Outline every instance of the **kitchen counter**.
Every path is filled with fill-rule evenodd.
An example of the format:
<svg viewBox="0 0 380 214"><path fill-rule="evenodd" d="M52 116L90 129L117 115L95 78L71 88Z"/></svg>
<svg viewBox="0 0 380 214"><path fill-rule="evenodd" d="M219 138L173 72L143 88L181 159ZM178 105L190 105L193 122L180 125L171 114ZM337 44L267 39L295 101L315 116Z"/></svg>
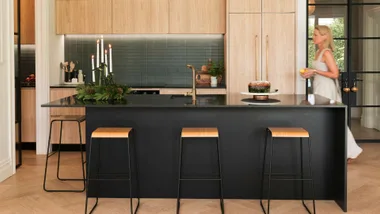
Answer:
<svg viewBox="0 0 380 214"><path fill-rule="evenodd" d="M137 88L138 89L160 88L179 88L177 89L186 88L192 88L192 85L186 84L158 84L154 85L132 85L128 87L131 87L133 89ZM202 85L196 85L196 88L215 89L221 89L226 88L226 85L224 84L220 84L215 87L210 87L212 86L204 84ZM52 88L75 88L79 85L67 84L55 84L50 86Z"/></svg>
<svg viewBox="0 0 380 214"><path fill-rule="evenodd" d="M306 98L305 95L281 95L271 96L269 102L265 101L255 101L249 96L238 94L214 95L197 95L197 100L195 104L192 103L192 96L174 95L153 95L149 94L145 95L131 94L126 96L124 100L118 101L82 101L77 99L75 95L43 104L42 107L119 107L149 107L153 108L158 107L164 108L177 107L250 107L263 107L267 108L280 107L290 107L294 108L301 107L326 107L345 108L345 104L334 102L327 98L316 95L311 95Z"/></svg>
<svg viewBox="0 0 380 214"><path fill-rule="evenodd" d="M217 127L219 131L220 148L224 182L224 198L229 199L260 199L262 161L264 152L265 130L269 126L302 127L309 131L311 137L312 165L316 200L334 200L343 211L347 211L347 171L346 148L346 106L320 96L288 95L271 96L281 102L269 105L249 105L241 100L250 97L238 94L227 94L225 95L207 95L197 96L197 104L191 104L191 97L164 95L128 95L123 102L84 102L76 100L74 95L42 105L44 107L86 107L86 145L88 150L92 131L99 127L132 127L134 131L132 140L137 152L138 170L140 178L140 197L145 198L177 198L177 188L179 144L182 127ZM217 172L215 143L214 139L188 139L185 144L185 150L183 160L185 175L212 176ZM101 157L103 161L99 171L112 178L117 171L125 172L128 168L128 148L124 140L116 139L103 139L99 141L113 141L101 145ZM300 164L299 149L299 139L282 139L274 140L273 170L280 172L298 173ZM89 196L115 197L128 198L128 181L90 181L88 189ZM218 198L218 182L186 182L183 187L182 198ZM273 199L283 199L300 200L301 183L289 181L274 181L271 186ZM306 181L304 196L311 197L310 184ZM307 144L304 144L304 160L308 160ZM96 145L92 154L96 157L98 153ZM93 173L96 166L92 165ZM306 161L304 167L308 166Z"/></svg>

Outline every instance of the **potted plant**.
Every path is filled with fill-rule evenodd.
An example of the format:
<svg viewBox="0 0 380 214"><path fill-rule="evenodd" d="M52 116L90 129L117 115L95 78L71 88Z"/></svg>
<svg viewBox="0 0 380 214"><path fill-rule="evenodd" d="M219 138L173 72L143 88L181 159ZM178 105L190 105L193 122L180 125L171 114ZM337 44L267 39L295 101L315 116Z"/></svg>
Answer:
<svg viewBox="0 0 380 214"><path fill-rule="evenodd" d="M218 62L218 65L213 61L210 62L209 69L209 73L211 76L211 86L217 86L217 84L221 82L223 73L224 73L224 64L223 60L222 60Z"/></svg>

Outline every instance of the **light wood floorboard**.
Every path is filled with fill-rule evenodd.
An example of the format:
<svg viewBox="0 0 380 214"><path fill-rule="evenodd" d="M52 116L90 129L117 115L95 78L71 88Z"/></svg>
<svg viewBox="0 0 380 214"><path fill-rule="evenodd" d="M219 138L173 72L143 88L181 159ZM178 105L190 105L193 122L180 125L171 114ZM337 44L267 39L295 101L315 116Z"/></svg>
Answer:
<svg viewBox="0 0 380 214"><path fill-rule="evenodd" d="M16 174L0 184L0 214L65 214L84 213L85 193L48 193L42 190L45 156L36 156L33 151L28 151L23 153L23 165L18 169ZM363 154L353 163L348 166L348 196L349 214L375 214L379 213L380 207L380 144L372 144L360 144L364 150ZM220 213L218 200L189 200L183 199L181 205L181 214L207 214ZM139 214L175 214L175 199L141 199ZM262 213L259 204L259 200L225 200L225 204L226 214L241 214ZM99 214L108 214L129 213L129 199L105 199L101 198L97 208L94 213ZM62 176L76 176L80 177L80 164L79 153L65 152L62 157ZM271 204L271 214L291 214L306 213L300 201L273 201ZM52 158L48 182L50 187L68 188L73 187L81 188L83 184L79 182L72 182L67 185L55 180L55 170L56 158ZM334 201L316 201L317 213L328 214L343 213ZM90 199L90 205L92 205L94 199Z"/></svg>

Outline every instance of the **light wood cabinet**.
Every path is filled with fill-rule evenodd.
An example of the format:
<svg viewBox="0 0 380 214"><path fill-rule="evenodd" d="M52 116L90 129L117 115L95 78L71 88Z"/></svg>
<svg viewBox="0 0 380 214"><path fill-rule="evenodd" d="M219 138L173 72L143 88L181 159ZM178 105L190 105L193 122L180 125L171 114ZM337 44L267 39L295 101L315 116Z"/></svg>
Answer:
<svg viewBox="0 0 380 214"><path fill-rule="evenodd" d="M249 82L260 78L261 64L261 42L262 38L261 33L261 14L230 14L229 20L230 24L229 35L229 63L227 88L231 92L237 92L246 91Z"/></svg>
<svg viewBox="0 0 380 214"><path fill-rule="evenodd" d="M169 0L169 33L200 33L221 34L225 33L226 25L226 1L224 0Z"/></svg>
<svg viewBox="0 0 380 214"><path fill-rule="evenodd" d="M278 14L263 14L263 38L262 46L263 44L262 63L263 63L262 70L263 75L268 76L272 89L279 89L279 92L285 94L291 94L295 93L295 54L295 14L290 13Z"/></svg>
<svg viewBox="0 0 380 214"><path fill-rule="evenodd" d="M79 144L79 137L78 122L64 122L62 129L62 144ZM85 110L84 106L79 108L51 108L50 113L51 119L55 116L62 115L85 115ZM50 100L52 101L60 99L66 97L71 96L77 93L75 88L52 88L50 91ZM53 125L52 130L51 143L55 144L59 143L60 122L55 122ZM82 143L85 143L85 126L85 122L81 122Z"/></svg>
<svg viewBox="0 0 380 214"><path fill-rule="evenodd" d="M229 42L228 53L228 72L227 83L228 91L234 93L239 93L247 90L248 82L258 80L270 80L272 89L278 89L280 93L287 94L293 94L295 91L295 14L291 13L270 13L266 14L229 14L229 25L230 25L228 38Z"/></svg>
<svg viewBox="0 0 380 214"><path fill-rule="evenodd" d="M284 13L295 12L296 10L296 0L242 0L230 0L228 1L229 7L229 13Z"/></svg>
<svg viewBox="0 0 380 214"><path fill-rule="evenodd" d="M150 1L142 0L113 0L112 19L113 33L168 33L169 26L168 19L169 12L168 9L168 0L148 0Z"/></svg>
<svg viewBox="0 0 380 214"><path fill-rule="evenodd" d="M262 0L228 0L229 6L229 13L261 13L261 10Z"/></svg>
<svg viewBox="0 0 380 214"><path fill-rule="evenodd" d="M108 33L112 32L112 18L111 14L112 8L112 0L56 0L56 34L87 34L104 33Z"/></svg>
<svg viewBox="0 0 380 214"><path fill-rule="evenodd" d="M21 89L21 141L24 142L36 142L36 91L34 87L24 87L22 88Z"/></svg>
<svg viewBox="0 0 380 214"><path fill-rule="evenodd" d="M20 34L20 40L21 38L20 44L35 44L35 0L21 0L20 3L20 32L18 32L18 0L14 0L14 32ZM17 44L17 41L15 41L15 44Z"/></svg>
<svg viewBox="0 0 380 214"><path fill-rule="evenodd" d="M262 6L263 10L261 10L265 13L284 13L295 12L296 10L295 5L296 7L296 0L262 0Z"/></svg>

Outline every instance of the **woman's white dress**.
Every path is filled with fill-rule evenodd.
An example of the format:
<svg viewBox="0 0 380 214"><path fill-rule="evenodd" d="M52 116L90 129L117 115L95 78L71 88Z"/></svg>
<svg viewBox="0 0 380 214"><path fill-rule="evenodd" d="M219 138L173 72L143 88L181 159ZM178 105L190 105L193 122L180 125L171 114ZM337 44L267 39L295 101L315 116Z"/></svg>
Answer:
<svg viewBox="0 0 380 214"><path fill-rule="evenodd" d="M312 81L313 93L326 97L330 99L338 102L342 102L341 90L339 86L339 83L337 79L332 79L318 74L314 76ZM347 158L355 159L362 151L362 150L357 144L352 134L351 130L347 127ZM321 61L324 52L329 49L323 49L316 60L313 61L313 68L318 70L327 72L328 68L326 64Z"/></svg>

